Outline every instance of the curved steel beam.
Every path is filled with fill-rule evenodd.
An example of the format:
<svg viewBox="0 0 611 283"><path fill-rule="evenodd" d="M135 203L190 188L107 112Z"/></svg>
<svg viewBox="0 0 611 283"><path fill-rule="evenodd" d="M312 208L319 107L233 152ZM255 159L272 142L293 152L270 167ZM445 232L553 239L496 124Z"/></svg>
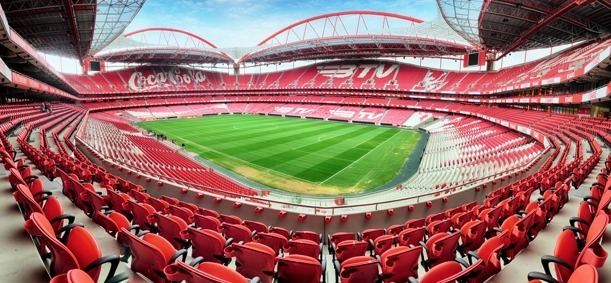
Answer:
<svg viewBox="0 0 611 283"><path fill-rule="evenodd" d="M204 43L213 48L217 48L218 47L209 41L197 35L187 31L171 28L155 27L153 28L148 28L135 31L128 33L127 33L123 36L128 37L129 37L134 35L151 31L162 31L175 32L187 35L197 39Z"/></svg>
<svg viewBox="0 0 611 283"><path fill-rule="evenodd" d="M316 16L305 19L299 21L289 25L279 30L266 38L257 45L258 46L263 45L278 35L290 30L290 29L316 20L339 16L350 15L368 15L388 17L409 21L416 23L422 23L423 21L417 18L412 17L398 14L394 13L382 12L378 11L358 10L348 11L330 13Z"/></svg>

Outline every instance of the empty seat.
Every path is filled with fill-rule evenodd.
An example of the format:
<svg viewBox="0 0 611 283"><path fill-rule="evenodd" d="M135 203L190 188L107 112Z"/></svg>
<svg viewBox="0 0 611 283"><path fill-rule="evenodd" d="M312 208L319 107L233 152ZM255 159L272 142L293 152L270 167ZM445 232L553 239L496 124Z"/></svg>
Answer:
<svg viewBox="0 0 611 283"><path fill-rule="evenodd" d="M310 240L301 239L299 240L289 240L287 244L284 248L284 252L291 254L298 254L312 257L313 258L321 260L322 258L322 243L317 243Z"/></svg>
<svg viewBox="0 0 611 283"><path fill-rule="evenodd" d="M232 238L236 242L251 242L252 231L246 227L239 224L234 224L223 222L219 227L218 231L222 233L226 238Z"/></svg>
<svg viewBox="0 0 611 283"><path fill-rule="evenodd" d="M336 273L336 278L339 278L338 282L347 283L364 283L375 282L379 280L379 261L374 258L367 256L359 256L357 257L353 257L345 261L338 266L338 264L335 265Z"/></svg>
<svg viewBox="0 0 611 283"><path fill-rule="evenodd" d="M426 233L426 231L425 227L418 227L416 228L407 228L399 233L397 240L399 245L404 246L415 245L413 246L418 245L420 241L423 241Z"/></svg>
<svg viewBox="0 0 611 283"><path fill-rule="evenodd" d="M107 263L111 264L106 279L107 280L114 276L121 259L115 255L102 257L101 251L94 237L85 229L79 226L72 226L72 229L65 231L61 241L57 238L47 218L43 215L35 212L30 217L25 224L26 230L30 235L38 238L50 251L50 255L42 254L43 259L50 259L49 268L49 273L53 276L67 273L70 269L81 269L86 272L95 281L97 281L101 271L101 265Z"/></svg>
<svg viewBox="0 0 611 283"><path fill-rule="evenodd" d="M569 278L563 281L555 279L549 275L538 272L530 272L528 275L528 279L530 283L550 282L551 283L559 282L564 283L598 283L599 281L598 272L596 268L590 265L585 264L578 267L575 271L571 273Z"/></svg>
<svg viewBox="0 0 611 283"><path fill-rule="evenodd" d="M256 233L252 238L253 241L267 246L271 248L276 254L280 254L279 253L284 246L288 243L288 240L283 236L279 234L275 233L270 233L263 232L259 233Z"/></svg>
<svg viewBox="0 0 611 283"><path fill-rule="evenodd" d="M236 271L247 278L259 277L262 282L271 283L273 278L275 262L274 262L276 254L272 249L262 244L252 242L242 244L234 243L225 248L225 256L229 258L236 257Z"/></svg>
<svg viewBox="0 0 611 283"><path fill-rule="evenodd" d="M297 254L293 254L285 257L280 257L276 258L277 268L277 277L279 283L319 283L323 276L322 282L325 282L324 275L325 277L325 270L326 264L323 260L322 264L317 260L311 257Z"/></svg>
<svg viewBox="0 0 611 283"><path fill-rule="evenodd" d="M168 279L173 282L200 283L225 283L229 282L234 283L239 283L258 282L257 278L250 280L241 275L234 270L225 266L219 264L208 262L202 262L196 268L190 265L179 261L174 263L173 263L164 268L163 272Z"/></svg>
<svg viewBox="0 0 611 283"><path fill-rule="evenodd" d="M442 233L436 234L430 237L425 244L421 242L421 246L424 248L424 252L428 257L422 261L423 267L428 270L437 265L441 263L454 260L460 237L460 233L456 232L457 233Z"/></svg>
<svg viewBox="0 0 611 283"><path fill-rule="evenodd" d="M187 223L182 219L176 216L172 215L164 215L160 213L153 213L147 217L147 222L155 226L160 235L170 242L175 249L188 248L187 243L181 237L181 231L187 228Z"/></svg>
<svg viewBox="0 0 611 283"><path fill-rule="evenodd" d="M233 242L233 239L226 239L218 232L206 229L200 230L190 226L180 232L181 239L188 240L191 244L193 258L202 257L206 261L218 263L227 265L230 261L230 259L226 258L224 253L224 249Z"/></svg>
<svg viewBox="0 0 611 283"><path fill-rule="evenodd" d="M407 282L409 277L413 277L418 278L418 263L422 248L421 246L410 247L402 246L389 249L380 256L380 262L382 270L381 276L385 283L396 282Z"/></svg>
<svg viewBox="0 0 611 283"><path fill-rule="evenodd" d="M187 250L183 249L179 250L174 249L171 243L162 237L152 233L142 232L138 235L134 235L122 227L118 235L118 241L128 246L133 257L130 264L132 270L140 273L155 283L165 283L169 281L165 276L163 271L166 266L175 262L180 258L184 261L187 255Z"/></svg>
<svg viewBox="0 0 611 283"><path fill-rule="evenodd" d="M363 256L366 254L368 247L368 243L363 241L349 240L340 242L339 244L332 244L332 251L333 259L338 261L341 263L346 260L353 257L359 256Z"/></svg>

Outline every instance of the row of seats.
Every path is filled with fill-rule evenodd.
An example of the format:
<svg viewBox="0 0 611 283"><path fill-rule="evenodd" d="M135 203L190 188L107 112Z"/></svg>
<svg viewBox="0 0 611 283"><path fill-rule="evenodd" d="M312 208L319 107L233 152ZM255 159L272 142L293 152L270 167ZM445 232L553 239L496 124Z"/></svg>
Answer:
<svg viewBox="0 0 611 283"><path fill-rule="evenodd" d="M529 199L525 196L529 189L532 194L532 189L538 186L538 180L539 176L532 176L532 178L525 180L514 187L507 187L502 190L496 191L489 196L489 201L478 208L477 206L468 205L457 209L454 211L447 211L441 215L432 215L423 221L427 226L424 231L428 231L425 236L423 236L422 241L427 241L423 243L425 247L430 241L431 247L435 247L435 243L440 239L435 240L435 237L444 239L443 241L447 241L445 238L451 239L463 237L463 233L458 232L454 225L458 226L466 221L467 223L475 220L473 211L476 211L480 209L494 208L500 211L507 211L510 215L512 210L514 214L520 208L522 203ZM134 207L138 206L138 205L146 207L147 203L155 209L155 213L148 213L144 219L141 227L146 227L150 232L138 236L138 235L128 231L127 229L115 232L115 236L122 239L121 241L127 242L133 238L144 239L145 236L149 240L157 242L161 242L160 238L165 239L176 251L180 250L173 245L171 240L177 240L175 235L171 236L162 232L160 227L164 216L178 222L177 219L179 218L188 223L192 222L189 216L188 221L178 216L181 211L188 214L187 210L195 211L200 209L190 208L188 203L183 203L184 207L178 206L181 203L168 197L164 199L168 204L173 203L172 205L177 206L184 209L177 208L172 210L167 209L156 209L152 204L159 205L152 199L156 199L141 192L142 189L135 186L123 187L119 185L111 185L110 187L106 187L107 191L107 195L111 195L113 190L122 189L128 192L129 201L124 198L120 205L115 205L120 209L128 212L124 214L120 211L114 210L119 214L123 215L128 220L129 226L121 228L130 228L134 223L135 215ZM241 227L246 227L250 226L254 229L249 229L250 231L257 230L264 231L265 227L266 227L269 233L274 233L286 238L283 234L288 235L287 242L298 243L309 243L305 241L309 241L314 242L316 246L320 249L321 235L313 234L306 231L296 232L291 234L290 232L287 233L277 227L272 229L262 224L257 225L252 223L248 224L246 222L234 218L236 217L218 215L218 216L205 219L212 219L216 218L220 223L218 228L216 228L217 233L221 233L222 238L227 242L227 234L233 236L237 239L241 239L242 244L238 243L229 247L238 249L248 249L250 248L260 250L265 250L265 248L259 247L253 244L257 243L255 239L259 234L263 235L264 232L246 235L243 231L247 231ZM96 207L94 199L99 195L96 193L91 194L93 186L88 186L92 182L81 179L78 175L62 174L64 168L71 168L67 164L63 164L58 161L60 170L55 171L63 177L62 181L65 179L64 185L68 196L89 215L94 216L98 210L93 208ZM374 231L363 231L360 237L356 237L351 241L356 241L360 242L364 240L371 254L380 256L387 252L397 253L399 252L398 247L393 247L397 243L387 244L392 241L388 240L394 237L393 233L398 233L397 236L409 226L417 228L422 228L422 226L419 227L415 224L406 224L402 227L388 227L386 232L382 231L385 229L374 229ZM354 257L347 257L347 255L337 256L336 251L342 254L348 249L345 249L343 253L341 247L348 246L347 244L338 245L343 242L339 242L335 247L331 246L331 250L335 251L336 260L340 261L338 271L338 276L343 278L341 274L362 274L356 277L348 276L354 279L343 279L344 282L364 282L362 278L367 278L367 274L371 275L373 272L360 271L360 266L370 266L366 270L373 270L372 266L378 267L380 263L373 257L362 255L355 256L356 259L351 259ZM458 265L460 269L455 268L454 262L451 260L439 264L439 260L434 260L438 255L433 253L432 256L423 252L426 256L427 262L432 264L431 269L419 279L423 282L432 282L424 280L438 280L430 278L440 278L435 276L444 272L440 270L453 270L459 274L457 278L469 277L474 274L473 270L480 264L474 266L473 264L463 269L459 262ZM270 247L264 244L261 244L271 249L275 256L279 253L283 254L283 256L279 256L274 263L279 274L282 266L283 266L281 258L286 259L291 259L291 262L299 262L300 264L304 264L309 260L315 260L317 265L312 265L313 261L310 261L310 265L305 266L320 266L321 271L320 273L323 274L322 268L326 265L322 265L319 260L321 259L320 255L312 256L312 254L307 255L295 254L295 250L298 245L288 246L286 252L284 248L287 245L279 245L283 248L278 248L278 252L276 252ZM532 220L536 214L531 211L537 211L540 209L547 209L547 204L542 207L537 202L537 209L532 208L528 215L532 215L534 216L522 217L527 219L523 221L515 220L520 218L514 215L508 216L502 223L501 228L507 228L512 231L515 230L519 231L522 230L524 223ZM524 245L523 238L517 237L508 240L510 248L504 249L500 253L501 257L507 260L511 260L514 255L519 251L520 247ZM546 189L543 191L548 192L546 199L550 199L543 203L557 203L557 205L553 206L555 212L555 207L559 207L565 191L566 191L566 187L563 185L555 185L557 190ZM34 158L35 152L42 155L43 153L49 156L53 156L51 153L44 150L40 151L33 148L28 147L27 139L28 133L22 135L20 142L23 150L29 154L31 160L47 160L44 158ZM187 264L176 263L163 267L162 271L169 280L169 274L171 274L183 272L193 272L193 270L187 268ZM558 173L556 176L551 176L555 178L548 181L551 182L568 178L568 174L573 170L565 170L557 169ZM221 254L226 258L231 256L232 249L227 250L225 246ZM490 232L490 236L493 238L502 234L505 229L500 231ZM104 214L112 208L115 208L115 206L109 206L108 209L99 208L100 214ZM577 167L580 162L572 162L567 169L574 169L572 167ZM293 265L288 268L289 272L296 270L306 270L297 268ZM82 189L77 193L76 191L72 193L68 192L78 187ZM249 267L245 267L241 272L246 272L246 270L254 270ZM449 249L445 250L449 253L453 252L456 253L456 250ZM178 232L178 238L184 241L180 232ZM271 269L255 269L257 272L261 272L261 270L265 270L269 271ZM219 270L221 267L214 266L213 270ZM210 212L206 212L206 209L199 212L213 214ZM78 170L70 170L73 174L78 172ZM245 259L241 266L245 266L247 261ZM26 127L26 131L30 131L32 127ZM111 204L106 201L101 203L107 205ZM173 244L177 245L182 242L177 241ZM300 257L294 257L296 256L303 256L309 258L307 259ZM435 248L429 248L432 251L438 250ZM542 222L534 222L540 225L542 225ZM376 272L376 279L379 275L379 272ZM537 231L533 226L533 233ZM393 265L391 260L388 265ZM130 217L134 217L129 223ZM439 245L446 246L445 242L444 243ZM528 188L525 192L521 190ZM425 251L424 247L422 247L422 251ZM209 258L214 258L214 256L209 256ZM159 275L159 271L154 273ZM316 275L318 273L314 272L312 274ZM115 215L118 220L120 217ZM152 236L157 234L159 237ZM466 215L471 215L471 218L470 218ZM201 232L206 230L197 230ZM293 283L298 281L289 281ZM69 187L73 184L73 188ZM129 205L125 205L125 203L129 203ZM161 203L161 207L163 207L163 203ZM516 205L520 202L520 206ZM543 214L547 215L547 211ZM194 231L198 229L190 229ZM213 231L211 228L207 230ZM390 235L386 235L391 231ZM333 238L332 234L329 238ZM382 236L392 236L390 237L384 237ZM491 240L490 239L486 241L486 243ZM309 248L305 250L309 252ZM288 255L284 255L285 251ZM535 204L530 206L535 207ZM112 212L107 214L112 215ZM481 219L476 219L481 222ZM405 246L402 246L403 251ZM365 259L368 264L365 264ZM451 275L456 277L456 274ZM163 198L160 198L156 200L160 200ZM359 276L366 276L364 277L357 277ZM95 181L94 178L90 179ZM99 215L95 218L102 216ZM457 215L463 216L461 217L455 215ZM173 218L170 216L176 216ZM215 220L209 220L213 222ZM501 222L497 222L497 225ZM452 223L449 226L448 223ZM442 237L435 235L441 235ZM362 246L364 245L360 244L358 245ZM173 266L169 268L168 266Z"/></svg>
<svg viewBox="0 0 611 283"><path fill-rule="evenodd" d="M611 211L609 207L611 200L611 182L609 178L611 155L606 158L605 166L597 177L597 182L591 186L589 195L585 197L579 206L577 217L571 217L569 222L570 226L565 226L562 233L557 237L554 254L541 257L541 261L545 273L537 272L528 273L528 281L533 282L593 282L599 282L597 268L603 268L609 253L600 246L601 238L610 222ZM551 265L553 265L554 274L552 276Z"/></svg>
<svg viewBox="0 0 611 283"><path fill-rule="evenodd" d="M601 52L605 50L611 39L604 39L575 46L557 55L517 66L502 69L498 72L485 73L477 72L460 73L424 68L407 64L394 64L386 62L372 61L359 63L347 62L316 64L278 72L257 74L248 74L237 76L224 73L173 67L146 66L86 76L78 75L64 75L66 81L82 94L100 94L142 92L153 92L225 90L298 89L357 89L400 90L441 93L490 93L507 90L524 88L533 85L545 85L546 81L554 79L565 80L592 60L596 60ZM338 76L328 72L343 67L353 71L346 77L344 72L339 72ZM170 76L181 78L181 83L177 85L168 80ZM379 77L385 71L387 75ZM183 76L189 79L183 81Z"/></svg>

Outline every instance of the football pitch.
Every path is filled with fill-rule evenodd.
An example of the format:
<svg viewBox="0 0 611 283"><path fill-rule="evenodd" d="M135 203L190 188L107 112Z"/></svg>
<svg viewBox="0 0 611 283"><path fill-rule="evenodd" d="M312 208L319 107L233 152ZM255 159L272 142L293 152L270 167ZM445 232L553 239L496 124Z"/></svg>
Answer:
<svg viewBox="0 0 611 283"><path fill-rule="evenodd" d="M139 127L164 134L178 144L185 144L186 150L193 152L214 163L254 181L276 189L303 194L326 195L337 195L361 192L374 188L393 179L406 161L420 137L418 132L393 128L339 122L267 116L237 115L222 115L185 119L162 120L139 123Z"/></svg>

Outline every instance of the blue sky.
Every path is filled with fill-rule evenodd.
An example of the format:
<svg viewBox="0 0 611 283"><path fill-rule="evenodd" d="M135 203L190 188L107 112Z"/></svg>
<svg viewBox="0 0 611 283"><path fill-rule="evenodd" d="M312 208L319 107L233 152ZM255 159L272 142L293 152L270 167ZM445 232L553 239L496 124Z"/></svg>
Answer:
<svg viewBox="0 0 611 283"><path fill-rule="evenodd" d="M438 9L435 0L305 0L298 1L284 0L148 0L125 32L152 27L168 27L182 29L198 34L220 47L234 47L253 46L269 35L289 24L309 17L332 12L354 10L370 10L390 12L411 16L425 20L434 19L438 14Z"/></svg>

